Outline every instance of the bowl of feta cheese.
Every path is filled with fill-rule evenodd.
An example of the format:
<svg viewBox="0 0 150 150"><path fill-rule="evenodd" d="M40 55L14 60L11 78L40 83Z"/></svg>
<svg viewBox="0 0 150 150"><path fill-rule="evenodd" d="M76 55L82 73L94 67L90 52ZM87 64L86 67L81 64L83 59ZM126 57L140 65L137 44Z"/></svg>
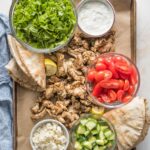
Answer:
<svg viewBox="0 0 150 150"><path fill-rule="evenodd" d="M30 135L30 143L32 147L33 150L67 150L69 143L69 135L68 131L64 125L58 121L53 119L45 119L47 120L43 120L37 123L33 128Z"/></svg>

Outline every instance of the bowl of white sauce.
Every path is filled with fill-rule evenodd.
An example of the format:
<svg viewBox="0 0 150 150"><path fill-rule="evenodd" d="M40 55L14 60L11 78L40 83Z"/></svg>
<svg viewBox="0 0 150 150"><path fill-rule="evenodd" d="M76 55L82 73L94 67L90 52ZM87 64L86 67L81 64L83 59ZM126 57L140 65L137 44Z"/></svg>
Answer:
<svg viewBox="0 0 150 150"><path fill-rule="evenodd" d="M58 121L57 120L49 119L45 119L47 120L43 120L37 123L33 128L30 135L30 143L32 147L33 150L67 150L69 143L69 135L68 131L64 125Z"/></svg>
<svg viewBox="0 0 150 150"><path fill-rule="evenodd" d="M79 4L77 9L78 17L78 25L80 29L86 36L91 37L100 37L108 33L111 29L112 28L115 21L115 11L111 3L107 0L82 0Z"/></svg>

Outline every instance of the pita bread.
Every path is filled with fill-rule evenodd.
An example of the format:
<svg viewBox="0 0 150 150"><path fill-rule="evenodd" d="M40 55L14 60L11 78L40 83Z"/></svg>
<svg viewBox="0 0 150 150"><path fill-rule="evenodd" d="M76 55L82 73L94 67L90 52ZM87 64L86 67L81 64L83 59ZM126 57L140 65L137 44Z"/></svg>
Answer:
<svg viewBox="0 0 150 150"><path fill-rule="evenodd" d="M111 121L115 128L116 129L118 142L117 142L119 150L130 150L135 147L142 134L145 122L145 104L144 99L140 99L139 97L135 97L130 103L126 105L121 108L110 111L104 114L104 117Z"/></svg>
<svg viewBox="0 0 150 150"><path fill-rule="evenodd" d="M19 42L15 41L17 49L15 50L17 50L21 61L22 61L29 73L29 74L38 85L42 87L41 88L45 89L46 87L46 76L45 69L44 60L44 56L43 54L39 54L37 53L31 52L24 48Z"/></svg>
<svg viewBox="0 0 150 150"><path fill-rule="evenodd" d="M17 50L15 49L17 49L15 41L15 38L13 36L9 35L7 35L8 42L10 50L12 55L16 61L18 65L19 67L20 65L20 69L28 76L29 76L29 73L22 61L21 61Z"/></svg>
<svg viewBox="0 0 150 150"><path fill-rule="evenodd" d="M31 90L36 91L41 91L44 90L40 88L32 79L33 78L30 78L24 74L24 73L17 64L15 60L13 59L9 60L11 61L4 67L8 70L8 72L15 82L16 82L22 86Z"/></svg>
<svg viewBox="0 0 150 150"><path fill-rule="evenodd" d="M146 111L145 114L146 112L145 117L145 122L141 136L138 142L137 143L137 144L144 140L144 139L146 136L148 132L148 130L150 126L150 111L148 105L149 107L148 102L148 100L146 99L144 99Z"/></svg>

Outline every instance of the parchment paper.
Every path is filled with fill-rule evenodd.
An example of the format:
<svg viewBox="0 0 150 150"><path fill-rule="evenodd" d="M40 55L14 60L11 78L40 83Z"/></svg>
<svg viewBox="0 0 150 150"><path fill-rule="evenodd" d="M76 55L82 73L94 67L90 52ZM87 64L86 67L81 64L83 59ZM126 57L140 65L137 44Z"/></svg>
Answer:
<svg viewBox="0 0 150 150"><path fill-rule="evenodd" d="M17 150L31 150L30 141L29 143L29 138L31 130L35 123L30 119L31 112L30 109L32 105L33 107L34 101L35 99L36 101L37 93L32 92L21 87L17 85L17 92L16 96L17 106ZM120 53L122 53L130 57L131 55L131 37L130 28L131 30L130 21L130 10L131 0L111 0L116 12L116 19L114 27L117 33L116 34L116 51Z"/></svg>

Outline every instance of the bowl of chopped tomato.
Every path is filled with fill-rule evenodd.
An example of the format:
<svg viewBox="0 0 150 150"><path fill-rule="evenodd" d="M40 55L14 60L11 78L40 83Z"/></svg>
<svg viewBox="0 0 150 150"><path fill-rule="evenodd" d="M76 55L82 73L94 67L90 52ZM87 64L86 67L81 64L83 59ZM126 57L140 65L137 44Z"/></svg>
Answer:
<svg viewBox="0 0 150 150"><path fill-rule="evenodd" d="M130 102L134 98L138 91L140 83L140 77L138 69L131 59L121 54L115 53L107 53L99 56L95 61L89 68L87 72L86 79L86 84L87 90L90 95L92 98L92 102L98 105L108 108L117 108L122 106Z"/></svg>

